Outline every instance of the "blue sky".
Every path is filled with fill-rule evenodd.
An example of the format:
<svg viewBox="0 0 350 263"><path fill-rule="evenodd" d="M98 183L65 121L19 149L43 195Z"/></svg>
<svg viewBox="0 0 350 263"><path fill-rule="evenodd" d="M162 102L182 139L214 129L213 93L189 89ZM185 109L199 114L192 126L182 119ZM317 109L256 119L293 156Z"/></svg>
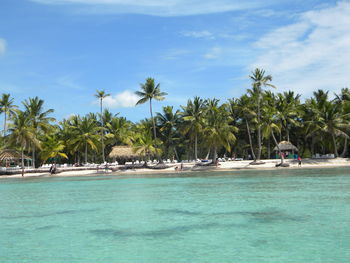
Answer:
<svg viewBox="0 0 350 263"><path fill-rule="evenodd" d="M93 95L97 89L103 89L112 94L105 104L111 111L136 121L149 116L147 105L134 107L136 98L133 93L147 77L154 77L161 85L161 89L169 94L164 102L155 103L155 111L160 111L163 105L178 107L194 96L215 97L223 100L242 95L250 84L248 76L255 67L262 67L273 76L273 83L278 87L277 91L293 90L308 98L314 90L321 88L336 92L348 85L350 68L350 1L293 0L248 1L224 0L143 0L139 1L121 0L0 0L0 93L12 93L18 106L25 98L37 96L45 100L46 107L55 108L55 117L61 119L71 115L99 111Z"/></svg>

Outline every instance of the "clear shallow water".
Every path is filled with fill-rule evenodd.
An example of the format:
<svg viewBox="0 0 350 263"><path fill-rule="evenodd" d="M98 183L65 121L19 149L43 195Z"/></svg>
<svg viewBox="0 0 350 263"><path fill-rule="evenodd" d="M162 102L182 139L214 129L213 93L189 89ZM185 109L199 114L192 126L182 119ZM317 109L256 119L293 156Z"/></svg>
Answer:
<svg viewBox="0 0 350 263"><path fill-rule="evenodd" d="M255 262L259 263L314 262L350 262L350 178L349 169L341 169L268 171L250 171L215 173L194 173L184 177L164 175L144 178L140 176L116 177L109 176L97 177L0 179L0 262L183 262Z"/></svg>

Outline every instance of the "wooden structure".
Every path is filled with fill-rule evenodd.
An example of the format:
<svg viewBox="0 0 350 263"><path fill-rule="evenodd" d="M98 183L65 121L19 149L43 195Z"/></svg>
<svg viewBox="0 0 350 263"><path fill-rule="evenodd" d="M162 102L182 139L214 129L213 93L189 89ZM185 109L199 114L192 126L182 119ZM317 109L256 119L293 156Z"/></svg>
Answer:
<svg viewBox="0 0 350 263"><path fill-rule="evenodd" d="M15 150L10 149L6 149L1 151L0 152L0 162L1 166L10 167L8 166L15 165L20 165L21 163L22 156L21 153ZM25 155L23 157L27 164L28 166L28 162L32 163L32 159L29 157Z"/></svg>
<svg viewBox="0 0 350 263"><path fill-rule="evenodd" d="M108 156L114 160L118 159L121 160L130 160L141 159L145 156L139 151L135 151L131 146L114 146L112 149L112 150Z"/></svg>

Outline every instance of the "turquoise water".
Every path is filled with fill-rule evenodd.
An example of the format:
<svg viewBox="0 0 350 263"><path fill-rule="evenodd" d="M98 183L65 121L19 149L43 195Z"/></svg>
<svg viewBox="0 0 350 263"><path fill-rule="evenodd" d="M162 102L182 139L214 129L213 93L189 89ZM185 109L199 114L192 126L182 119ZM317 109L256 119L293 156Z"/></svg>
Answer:
<svg viewBox="0 0 350 263"><path fill-rule="evenodd" d="M152 262L255 262L259 263L316 262L333 263L350 262L350 178L348 169L265 171L249 171L214 173L199 173L170 175L160 175L152 177L133 176L111 176L89 177L0 179L0 262Z"/></svg>

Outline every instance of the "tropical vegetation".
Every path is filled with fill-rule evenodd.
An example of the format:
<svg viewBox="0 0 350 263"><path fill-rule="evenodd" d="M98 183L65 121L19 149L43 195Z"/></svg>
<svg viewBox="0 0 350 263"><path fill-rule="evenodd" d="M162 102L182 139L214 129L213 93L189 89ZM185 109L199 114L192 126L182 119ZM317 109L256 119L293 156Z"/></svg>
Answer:
<svg viewBox="0 0 350 263"><path fill-rule="evenodd" d="M113 160L107 157L113 146L128 145L147 159L175 159L180 160L215 159L219 156L236 157L251 159L253 163L259 163L261 159L272 158L284 158L278 146L280 141L289 141L297 147L301 156L310 157L318 153L323 154L333 153L335 157L349 157L350 111L350 89L342 88L338 94L331 94L323 90L315 91L310 98L303 98L292 91L280 91L279 87L274 87L272 76L267 74L263 69L256 69L250 74L251 86L242 96L221 101L216 98L203 98L196 96L177 109L172 106L164 106L160 112L153 113L153 103L166 99L166 94L153 78L147 78L136 93L140 97L136 105L149 102L150 117L135 123L103 107L103 101L110 94L98 90L94 96L99 99L99 113L88 113L83 116L77 115L58 121L53 117L54 110L46 107L44 101L37 97L27 99L17 106L10 94L3 94L0 98L0 112L4 120L2 132L0 137L1 149L16 149L23 155L32 157L34 166L38 166L46 162L57 163L100 163Z"/></svg>

